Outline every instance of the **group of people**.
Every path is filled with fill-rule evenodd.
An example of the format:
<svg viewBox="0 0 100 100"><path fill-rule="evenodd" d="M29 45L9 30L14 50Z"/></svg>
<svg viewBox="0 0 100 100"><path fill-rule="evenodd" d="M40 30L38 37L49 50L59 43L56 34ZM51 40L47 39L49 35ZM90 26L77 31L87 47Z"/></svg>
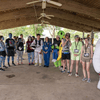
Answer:
<svg viewBox="0 0 100 100"><path fill-rule="evenodd" d="M92 64L93 52L93 47L89 42L89 38L84 38L84 42L79 40L79 36L77 35L75 35L75 41L72 43L70 39L70 33L65 33L67 34L63 34L63 36L61 36L57 35L56 38L53 43L50 42L48 37L46 37L44 43L40 38L40 34L37 34L36 38L36 40L34 36L28 36L28 40L26 41L25 52L27 52L28 56L28 59L29 65L41 66L42 64L42 55L43 53L44 63L44 67L49 67L50 57L51 51L52 53L52 58L53 58L52 62L54 62L55 67L59 67L62 73L65 73L66 69L68 69L67 70L68 76L72 76L73 66L73 65L76 60L76 71L75 75L76 77L80 76L78 74L79 60L81 64L82 63L84 79L83 77L82 81L85 81L90 82L90 72L89 70L91 62ZM23 38L23 33L22 35L21 33L19 38L17 37L12 38L12 33L9 33L9 38L6 39L5 43L3 42L4 38L3 36L0 36L0 71L5 71L4 67L5 68L11 67L10 66L10 57L12 57L12 65L16 66L14 62L14 56L16 53L17 57L17 63L19 66L20 62L19 62L20 60L22 65L23 63L23 56L25 40ZM5 60L7 54L7 59L8 67L5 66ZM86 72L87 70L87 74L88 78L86 78ZM71 61L71 66L70 63L70 59ZM38 65L38 61L39 59L39 63ZM2 68L2 64L3 62L3 66ZM67 64L66 62L67 59ZM61 59L58 59L59 58ZM67 65L67 68L66 67Z"/></svg>
<svg viewBox="0 0 100 100"><path fill-rule="evenodd" d="M76 60L76 71L75 76L77 77L79 76L78 72L79 64L79 60L80 62L81 63L83 68L83 72L84 78L83 77L82 81L86 81L87 79L87 83L88 82L92 81L90 79L90 72L89 70L91 62L92 64L93 54L93 47L90 42L90 38L88 37L84 38L84 42L79 40L79 36L77 35L74 36L75 40L72 44L70 38L70 33L66 33L65 36L65 38L62 38L61 41L57 38L59 37L56 37L56 41L54 43L53 56L54 54L53 58L54 56L53 60L56 67L58 67L59 65L62 73L65 73L66 67L66 59L67 61L67 68L68 76L72 76L73 66L73 65ZM57 62L57 58L61 55L61 59L59 61L61 60L61 64L58 63L58 65L57 64L58 60ZM86 78L86 72L87 70L87 74L88 78ZM62 51L60 55L60 52L59 51L61 50ZM71 65L69 64L70 62L71 59ZM61 48L58 47L61 45ZM60 66L60 65L61 65L61 68Z"/></svg>

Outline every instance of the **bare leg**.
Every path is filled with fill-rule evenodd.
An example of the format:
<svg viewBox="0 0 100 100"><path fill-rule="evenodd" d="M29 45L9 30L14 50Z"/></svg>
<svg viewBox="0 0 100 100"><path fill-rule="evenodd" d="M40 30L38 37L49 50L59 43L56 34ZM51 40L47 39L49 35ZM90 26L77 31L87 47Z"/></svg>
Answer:
<svg viewBox="0 0 100 100"><path fill-rule="evenodd" d="M86 63L86 67L88 78L89 80L90 78L90 69L89 71L90 66L90 62L88 62Z"/></svg>
<svg viewBox="0 0 100 100"><path fill-rule="evenodd" d="M71 60L70 72L72 73L73 68L74 60Z"/></svg>
<svg viewBox="0 0 100 100"><path fill-rule="evenodd" d="M69 60L67 60L67 69L69 72Z"/></svg>
<svg viewBox="0 0 100 100"><path fill-rule="evenodd" d="M82 62L83 71L83 75L85 79L86 77L86 69L85 62Z"/></svg>
<svg viewBox="0 0 100 100"><path fill-rule="evenodd" d="M65 70L65 66L66 62L65 64L66 60L63 60L63 71Z"/></svg>
<svg viewBox="0 0 100 100"><path fill-rule="evenodd" d="M78 73L78 65L79 61L76 61L76 73Z"/></svg>

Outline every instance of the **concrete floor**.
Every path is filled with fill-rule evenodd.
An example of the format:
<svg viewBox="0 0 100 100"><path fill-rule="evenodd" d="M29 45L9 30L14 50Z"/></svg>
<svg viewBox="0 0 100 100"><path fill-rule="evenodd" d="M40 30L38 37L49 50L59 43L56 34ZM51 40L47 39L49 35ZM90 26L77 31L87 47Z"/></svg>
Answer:
<svg viewBox="0 0 100 100"><path fill-rule="evenodd" d="M27 56L25 53L24 56L25 60L23 61L24 63L24 65L15 66L15 67L13 66L9 68L4 72L0 72L0 100L100 100L100 89L99 91L96 87L98 80L98 76L93 69L93 68L92 64L90 68L91 73L91 77L92 83L82 82L83 75L82 74L82 67L80 63L79 66L79 73L80 77L77 78L74 76L75 72L75 68L73 71L73 76L69 77L68 77L67 73L63 74L60 72L58 68L54 68L53 63L51 63L49 68L39 67L35 67L32 65L30 66L28 65ZM11 78L6 77L6 75L10 75L14 73L15 77Z"/></svg>

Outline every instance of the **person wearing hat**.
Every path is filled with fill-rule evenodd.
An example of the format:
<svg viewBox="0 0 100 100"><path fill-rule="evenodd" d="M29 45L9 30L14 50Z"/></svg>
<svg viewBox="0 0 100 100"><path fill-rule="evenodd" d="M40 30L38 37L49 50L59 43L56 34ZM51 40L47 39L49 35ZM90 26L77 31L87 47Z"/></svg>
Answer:
<svg viewBox="0 0 100 100"><path fill-rule="evenodd" d="M70 48L71 44L70 37L70 33L66 33L65 38L66 39L62 39L62 60L63 70L61 71L62 73L65 72L66 60L67 58L67 69L69 74L70 70L69 72L69 67L70 53Z"/></svg>
<svg viewBox="0 0 100 100"><path fill-rule="evenodd" d="M72 76L73 65L76 60L76 71L75 76L78 77L79 76L78 73L78 65L80 58L81 50L82 46L82 42L79 41L79 37L80 36L76 35L75 35L74 39L75 37L75 42L72 43L71 50L71 61L70 72L68 76Z"/></svg>
<svg viewBox="0 0 100 100"><path fill-rule="evenodd" d="M59 52L59 46L61 42L60 39L61 38L57 35L55 40L54 41L54 42L51 48L52 48L53 58L52 62L54 62L55 67L57 67L61 66L61 61L57 61L58 56Z"/></svg>

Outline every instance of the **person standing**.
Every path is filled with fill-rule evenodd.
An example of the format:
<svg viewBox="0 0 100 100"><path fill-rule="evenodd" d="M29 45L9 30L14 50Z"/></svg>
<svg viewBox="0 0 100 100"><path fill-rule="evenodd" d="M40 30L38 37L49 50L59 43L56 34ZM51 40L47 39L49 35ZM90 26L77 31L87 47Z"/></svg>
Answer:
<svg viewBox="0 0 100 100"><path fill-rule="evenodd" d="M21 64L23 64L23 60L22 55L23 57L23 51L24 47L23 44L24 46L22 38L18 38L17 45L17 62L19 66L19 58L21 58Z"/></svg>
<svg viewBox="0 0 100 100"><path fill-rule="evenodd" d="M35 66L37 66L38 64L38 60L39 58L39 66L41 66L42 62L42 52L43 42L44 41L40 40L40 34L37 34L37 39L32 42L32 45L36 46L35 47Z"/></svg>
<svg viewBox="0 0 100 100"><path fill-rule="evenodd" d="M73 66L73 65L76 60L76 71L75 76L78 77L79 76L78 73L78 66L80 59L81 50L82 46L82 42L78 41L79 40L79 36L78 35L74 35L76 36L73 38L75 38L75 42L72 43L71 50L71 61L70 72L68 76L72 76Z"/></svg>
<svg viewBox="0 0 100 100"><path fill-rule="evenodd" d="M60 38L57 34L55 41L54 39L54 42L51 48L52 48L53 58L52 62L54 62L55 67L57 67L61 66L61 61L59 60L58 62L57 60L59 53L59 48L61 41L60 42Z"/></svg>
<svg viewBox="0 0 100 100"><path fill-rule="evenodd" d="M84 79L83 77L82 81L86 81L86 79L89 84L91 82L90 77L90 69L89 71L90 67L91 62L92 64L93 52L93 46L89 44L89 42L88 38L85 38L85 44L82 46L80 58L80 62L82 63L83 69L83 73ZM86 77L86 70L87 72L88 80Z"/></svg>
<svg viewBox="0 0 100 100"><path fill-rule="evenodd" d="M5 42L7 55L8 56L7 60L8 64L8 67L10 67L10 62L9 64L10 58L11 56L12 58L12 65L16 66L14 62L15 49L15 42L13 38L12 40L12 33L9 33L9 37L8 40L7 38Z"/></svg>
<svg viewBox="0 0 100 100"><path fill-rule="evenodd" d="M33 64L34 58L34 51L31 46L31 45L33 41L32 42L32 37L30 36L29 35L28 40L26 43L26 51L28 55L28 59L29 65L33 65L34 63ZM31 57L32 55L32 62L30 62Z"/></svg>
<svg viewBox="0 0 100 100"><path fill-rule="evenodd" d="M2 67L2 65L4 58L6 55L4 41L3 43L4 37L2 36L0 36L0 71L5 71Z"/></svg>
<svg viewBox="0 0 100 100"><path fill-rule="evenodd" d="M51 42L49 42L49 38L47 37L46 36L45 41L43 44L43 50L44 62L44 67L49 67L50 58L51 46Z"/></svg>
<svg viewBox="0 0 100 100"><path fill-rule="evenodd" d="M66 60L67 58L67 68L68 72L67 70L68 74L70 71L69 72L69 68L70 54L70 48L71 44L70 37L70 33L66 33L65 38L66 39L62 39L62 60L63 70L60 72L64 73L65 72Z"/></svg>

